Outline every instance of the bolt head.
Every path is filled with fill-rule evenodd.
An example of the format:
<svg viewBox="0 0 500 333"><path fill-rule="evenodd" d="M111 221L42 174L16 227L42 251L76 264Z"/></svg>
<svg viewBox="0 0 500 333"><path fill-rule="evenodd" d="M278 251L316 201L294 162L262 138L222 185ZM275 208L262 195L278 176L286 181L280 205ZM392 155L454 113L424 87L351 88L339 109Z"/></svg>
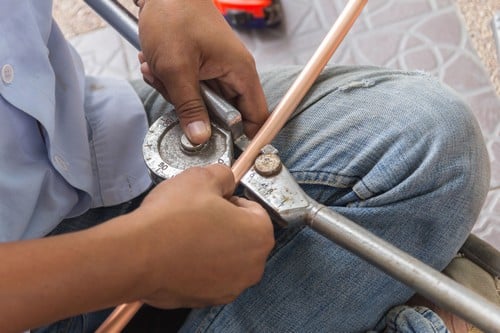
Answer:
<svg viewBox="0 0 500 333"><path fill-rule="evenodd" d="M274 154L262 154L257 157L254 163L254 168L261 176L266 177L271 177L276 175L280 172L282 168L282 164L280 159L278 155Z"/></svg>

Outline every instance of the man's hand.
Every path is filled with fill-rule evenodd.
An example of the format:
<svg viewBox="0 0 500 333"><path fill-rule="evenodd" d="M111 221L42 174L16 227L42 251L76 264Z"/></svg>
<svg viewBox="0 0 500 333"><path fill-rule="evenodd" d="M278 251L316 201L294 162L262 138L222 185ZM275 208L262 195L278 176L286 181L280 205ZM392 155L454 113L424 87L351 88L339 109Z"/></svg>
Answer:
<svg viewBox="0 0 500 333"><path fill-rule="evenodd" d="M0 244L0 257L3 263L0 267L0 332L18 332L79 314L141 299L150 304L165 308L196 307L230 302L246 288L258 282L262 276L267 257L274 244L272 225L266 211L256 203L230 196L235 185L230 169L220 164L203 168L193 168L158 186L146 197L142 205L134 211L87 230L41 239Z"/></svg>
<svg viewBox="0 0 500 333"><path fill-rule="evenodd" d="M192 143L204 143L210 136L210 122L199 89L199 81L205 81L223 97L234 104L242 113L246 135L253 136L265 121L268 115L266 102L256 69L254 59L229 26L210 0L140 0L139 26L140 38L142 51L139 55L141 70L146 81L154 87L169 101L174 105L184 131Z"/></svg>
<svg viewBox="0 0 500 333"><path fill-rule="evenodd" d="M162 308L195 307L228 303L236 298L243 290L256 283L261 279L267 257L274 244L273 231L270 219L264 209L256 203L237 197L231 197L235 184L230 169L221 165L214 165L204 168L193 168L157 186L146 198L136 213L143 226L152 252L144 284L153 288L143 301Z"/></svg>

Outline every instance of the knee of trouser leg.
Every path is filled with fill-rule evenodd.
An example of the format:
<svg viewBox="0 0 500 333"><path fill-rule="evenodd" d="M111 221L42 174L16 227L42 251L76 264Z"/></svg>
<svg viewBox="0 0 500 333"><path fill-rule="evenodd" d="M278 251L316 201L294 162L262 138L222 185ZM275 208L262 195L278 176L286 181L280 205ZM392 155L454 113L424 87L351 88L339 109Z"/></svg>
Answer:
<svg viewBox="0 0 500 333"><path fill-rule="evenodd" d="M371 137L362 144L371 146L365 150L369 158L359 178L353 189L361 199L360 206L383 206L392 207L399 202L407 203L406 207L422 221L449 230L460 227L460 238L471 228L479 213L489 186L489 161L481 131L472 111L459 96L430 76L414 72L380 71L370 73L370 78L375 84L350 91L337 92L337 98L348 97L356 100L356 106L364 109L356 113L361 129ZM368 121L363 118L371 117Z"/></svg>
<svg viewBox="0 0 500 333"><path fill-rule="evenodd" d="M483 136L478 123L471 109L455 92L430 77L422 75L423 76L414 76L406 81L413 89L407 89L408 98L412 98L415 106L415 123L415 135L421 135L424 141L426 140L428 163L435 164L429 170L435 173L434 180L443 180L443 186L451 197L448 202L456 200L457 207L460 207L460 201L468 201L462 214L471 214L464 218L474 221L478 215L489 187L489 179L490 175L489 160Z"/></svg>

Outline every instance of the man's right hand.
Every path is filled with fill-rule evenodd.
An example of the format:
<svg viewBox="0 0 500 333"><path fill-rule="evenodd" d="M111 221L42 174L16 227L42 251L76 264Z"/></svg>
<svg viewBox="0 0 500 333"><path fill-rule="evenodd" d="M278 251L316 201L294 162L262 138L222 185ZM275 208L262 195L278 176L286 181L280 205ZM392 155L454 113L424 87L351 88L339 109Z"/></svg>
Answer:
<svg viewBox="0 0 500 333"><path fill-rule="evenodd" d="M213 0L143 0L138 2L141 8L139 18L139 32L142 51L139 55L141 70L146 80L174 105L182 128L191 142L198 144L205 142L210 138L210 128L209 117L200 93L199 81L204 81L224 98L232 103L241 112L245 131L248 136L253 137L268 118L267 104L253 57L228 24L214 5Z"/></svg>
<svg viewBox="0 0 500 333"><path fill-rule="evenodd" d="M243 290L257 283L262 277L266 260L274 244L272 223L265 210L257 203L241 198L231 196L235 186L233 176L230 169L221 165L213 165L208 167L190 169L173 178L158 185L145 199L140 208L133 213L143 232L138 241L142 240L149 245L149 259L143 283L146 290L143 301L155 306L165 308L188 307L198 307L228 303L235 299Z"/></svg>
<svg viewBox="0 0 500 333"><path fill-rule="evenodd" d="M75 315L139 300L164 308L197 307L227 303L233 300L246 288L258 282L262 276L266 260L274 244L272 225L266 211L256 203L231 196L235 185L230 169L221 165L190 169L158 185L145 199L142 205L134 211L87 230L46 238L0 244L0 255L3 264L0 268L0 332L17 332L40 326Z"/></svg>

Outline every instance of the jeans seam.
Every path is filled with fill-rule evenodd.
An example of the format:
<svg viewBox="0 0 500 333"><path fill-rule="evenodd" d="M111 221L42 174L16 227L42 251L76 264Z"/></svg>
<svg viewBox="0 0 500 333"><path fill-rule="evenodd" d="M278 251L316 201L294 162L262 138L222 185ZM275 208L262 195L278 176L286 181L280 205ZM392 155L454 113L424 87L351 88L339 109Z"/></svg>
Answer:
<svg viewBox="0 0 500 333"><path fill-rule="evenodd" d="M336 188L352 188L355 183L362 180L362 178L358 176L354 176L346 175L345 174L326 171L316 171L304 170L296 171L290 170L291 175L292 174L299 184L318 185L324 185ZM320 180L316 179L307 179L302 176L306 176L309 174L315 174L317 179L317 175L321 173L323 179ZM344 185L337 181L332 180L335 178L349 179L348 184ZM352 180L356 181L353 183Z"/></svg>
<svg viewBox="0 0 500 333"><path fill-rule="evenodd" d="M321 185L339 189L351 189L358 198L363 201L368 199L375 195L376 192L372 191L363 180L363 178L358 176L352 176L346 175L339 173L328 172L322 171L306 171L303 170L299 171L289 171L294 177L299 185ZM304 174L318 174L318 172L325 175L324 179L319 180L317 179L307 179L303 178ZM365 189L368 195L364 195L357 190L356 191L355 185L361 185L361 187ZM349 179L349 181L345 182L334 181L335 178ZM349 205L352 207L353 205Z"/></svg>
<svg viewBox="0 0 500 333"><path fill-rule="evenodd" d="M425 307L419 306L418 306L414 309L418 312L426 319L434 331L434 333L439 333L441 330L435 325L438 324L443 327L443 323L438 320L438 321L436 320L441 318L435 318L438 316L433 311ZM425 314L431 314L431 318L430 319L425 316Z"/></svg>

